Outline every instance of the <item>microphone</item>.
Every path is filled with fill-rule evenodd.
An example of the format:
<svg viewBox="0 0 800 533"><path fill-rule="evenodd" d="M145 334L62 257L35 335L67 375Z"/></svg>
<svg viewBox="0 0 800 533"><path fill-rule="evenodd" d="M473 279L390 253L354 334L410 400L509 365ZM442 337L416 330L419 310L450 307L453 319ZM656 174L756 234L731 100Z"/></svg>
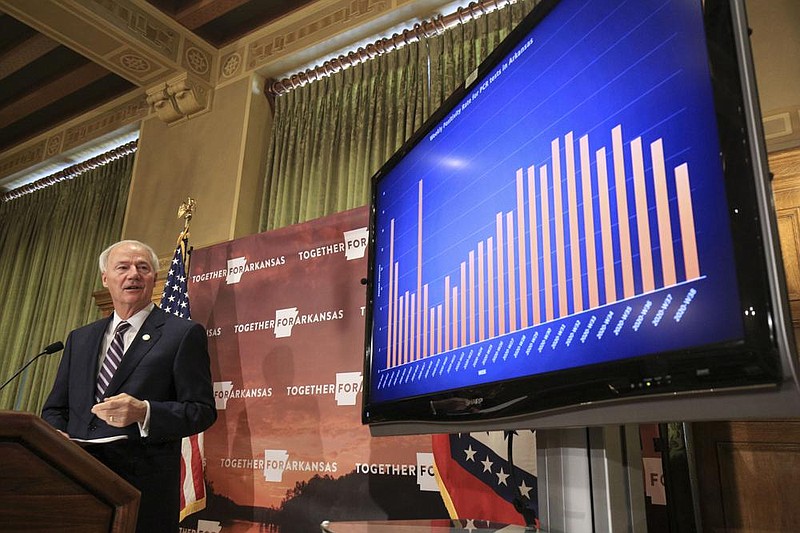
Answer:
<svg viewBox="0 0 800 533"><path fill-rule="evenodd" d="M38 358L43 355L56 353L64 349L64 345L61 341L57 341L47 346L38 354L31 359L24 365L18 370L7 380L0 386L0 392L4 388L15 378L20 374L32 363Z"/></svg>

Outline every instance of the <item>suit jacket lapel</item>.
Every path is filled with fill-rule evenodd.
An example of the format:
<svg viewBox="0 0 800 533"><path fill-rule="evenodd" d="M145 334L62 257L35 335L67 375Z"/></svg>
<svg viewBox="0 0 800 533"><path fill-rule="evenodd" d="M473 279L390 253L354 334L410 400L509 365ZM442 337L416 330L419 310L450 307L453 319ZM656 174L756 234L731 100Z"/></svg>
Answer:
<svg viewBox="0 0 800 533"><path fill-rule="evenodd" d="M161 328L165 321L165 314L156 306L148 316L125 354L106 391L105 396L111 396L117 393L120 386L128 378L148 352L154 347L160 338L162 333Z"/></svg>

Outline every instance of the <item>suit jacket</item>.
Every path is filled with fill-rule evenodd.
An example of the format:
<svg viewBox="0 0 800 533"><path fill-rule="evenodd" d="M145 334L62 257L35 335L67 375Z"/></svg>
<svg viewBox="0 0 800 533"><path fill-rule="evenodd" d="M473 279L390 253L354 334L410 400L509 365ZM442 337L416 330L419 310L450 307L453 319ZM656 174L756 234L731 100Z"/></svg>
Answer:
<svg viewBox="0 0 800 533"><path fill-rule="evenodd" d="M179 440L183 437L204 431L216 420L216 413L205 328L198 323L173 316L156 307L151 312L124 356L105 393L105 397L126 393L138 399L149 401L151 413L148 441L154 443ZM95 393L99 354L103 337L112 317L108 317L73 331L68 337L53 388L43 408L42 416L48 423L75 438L90 439L126 434L131 440L141 440L138 424L134 424L124 428L116 428L108 425L91 413Z"/></svg>
<svg viewBox="0 0 800 533"><path fill-rule="evenodd" d="M94 404L99 355L103 338L111 317L93 323L73 331L68 337L53 388L43 408L42 417L55 428L64 431L74 438L94 439L125 434L127 439L104 444L90 445L85 449L142 492L136 529L138 533L173 533L177 531L180 502L180 458L182 438L205 430L216 420L216 413L205 328L200 324L168 314L156 307L152 310L126 352L105 393L106 397L124 393L150 403L150 421L148 438L142 438L137 423L121 428L112 427L90 412Z"/></svg>

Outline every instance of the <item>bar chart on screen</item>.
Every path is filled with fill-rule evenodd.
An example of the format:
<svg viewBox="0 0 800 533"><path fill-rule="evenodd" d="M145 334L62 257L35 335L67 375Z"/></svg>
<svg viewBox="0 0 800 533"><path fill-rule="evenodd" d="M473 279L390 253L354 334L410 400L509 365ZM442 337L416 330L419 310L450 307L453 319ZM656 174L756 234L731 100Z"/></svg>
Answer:
<svg viewBox="0 0 800 533"><path fill-rule="evenodd" d="M461 256L448 250L424 251L425 180L418 180L416 228L396 228L394 219L390 224L388 263L381 270L388 277L385 338L385 368L378 389L464 370L484 374L510 359L557 351L563 354L574 344L584 345L590 336L596 344L606 335L636 334L646 317L653 328L671 311L670 319L680 321L677 298L691 301L695 290L690 283L702 279L695 230L690 171L686 162L667 168L663 138L648 140L637 137L625 142L621 124L610 131L611 146L593 146L588 133L576 139L573 131L551 141L549 161L508 173L515 190L513 205L495 213L491 232L460 237L472 240L472 246ZM395 259L395 231L416 234L415 248L413 265ZM451 262L450 271L434 282L426 280L426 251ZM606 311L639 297L647 297L637 308L625 304L620 310Z"/></svg>

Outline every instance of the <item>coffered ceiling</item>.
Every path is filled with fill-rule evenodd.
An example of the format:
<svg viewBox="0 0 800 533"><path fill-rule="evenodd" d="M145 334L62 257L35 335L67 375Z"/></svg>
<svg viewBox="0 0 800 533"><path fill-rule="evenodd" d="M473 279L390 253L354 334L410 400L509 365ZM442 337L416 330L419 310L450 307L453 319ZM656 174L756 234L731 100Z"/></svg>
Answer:
<svg viewBox="0 0 800 533"><path fill-rule="evenodd" d="M62 122L139 87L143 80L120 74L118 69L81 49L92 46L90 31L83 40L79 35L69 35L69 18L81 14L64 2L47 2L42 0L0 3L0 133L0 152L48 130ZM149 4L196 36L218 49L313 2L312 0L148 0ZM108 11L137 28L148 38L168 48L174 39L173 30L167 23L161 28L146 19L147 10L136 14L137 5L132 2L76 2L77 7L109 7ZM129 70L136 68L134 56L128 56ZM103 31L102 25L92 24L93 29ZM60 11L71 16L62 18L58 20ZM125 55L118 60L125 65ZM82 25L72 24L74 30Z"/></svg>
<svg viewBox="0 0 800 533"><path fill-rule="evenodd" d="M415 20L423 20L454 6L452 0L0 0L0 192L19 186L18 177L34 164L52 160L116 130L123 124L134 124L153 111L147 96L153 88L187 74L206 91L254 72L266 77L279 77L349 46Z"/></svg>

